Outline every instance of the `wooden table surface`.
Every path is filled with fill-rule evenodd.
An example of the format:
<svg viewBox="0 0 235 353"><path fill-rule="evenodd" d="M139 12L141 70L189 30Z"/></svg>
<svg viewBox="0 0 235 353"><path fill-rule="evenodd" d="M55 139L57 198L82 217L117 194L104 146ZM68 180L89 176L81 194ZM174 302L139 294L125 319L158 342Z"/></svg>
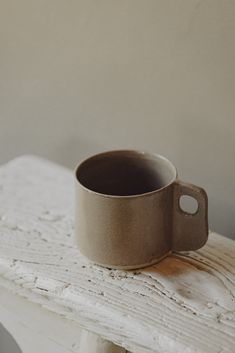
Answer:
<svg viewBox="0 0 235 353"><path fill-rule="evenodd" d="M71 171L55 164L33 156L22 156L0 167L0 287L8 289L13 293L26 298L31 303L37 303L50 311L57 313L61 318L78 323L82 327L116 343L134 353L158 353L197 352L216 353L235 352L235 242L214 233L210 234L208 244L198 251L175 254L167 258L160 263L142 270L130 271L110 270L91 263L79 253L73 242L74 224L74 183ZM77 352L75 348L71 347L71 352Z"/></svg>

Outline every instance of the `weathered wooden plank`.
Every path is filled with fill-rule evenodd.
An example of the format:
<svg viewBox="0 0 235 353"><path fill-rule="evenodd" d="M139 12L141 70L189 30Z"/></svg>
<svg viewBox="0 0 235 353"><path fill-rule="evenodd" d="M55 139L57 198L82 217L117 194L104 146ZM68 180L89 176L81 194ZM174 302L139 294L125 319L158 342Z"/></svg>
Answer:
<svg viewBox="0 0 235 353"><path fill-rule="evenodd" d="M130 271L110 270L91 263L80 254L73 243L74 221L74 185L71 171L46 161L34 157L24 156L12 161L0 169L0 284L31 301L35 302L65 318L73 320L83 327L133 352L142 353L159 352L201 352L216 353L234 352L235 328L235 268L235 242L212 233L206 246L198 251L172 255L157 265L139 271Z"/></svg>

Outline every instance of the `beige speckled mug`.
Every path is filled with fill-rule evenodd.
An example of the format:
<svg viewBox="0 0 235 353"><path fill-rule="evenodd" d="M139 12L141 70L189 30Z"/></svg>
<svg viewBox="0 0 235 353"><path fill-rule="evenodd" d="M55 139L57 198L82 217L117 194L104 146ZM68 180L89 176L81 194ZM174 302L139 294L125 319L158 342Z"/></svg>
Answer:
<svg viewBox="0 0 235 353"><path fill-rule="evenodd" d="M128 150L120 150L101 153L91 157L82 162L76 169L76 195L75 236L78 247L82 253L95 263L112 268L133 269L150 265L159 261L173 251L195 250L203 246L208 239L207 194L202 188L177 180L177 170L172 163L162 156L143 152ZM179 201L184 194L193 197L198 203L197 211L193 214L182 211Z"/></svg>

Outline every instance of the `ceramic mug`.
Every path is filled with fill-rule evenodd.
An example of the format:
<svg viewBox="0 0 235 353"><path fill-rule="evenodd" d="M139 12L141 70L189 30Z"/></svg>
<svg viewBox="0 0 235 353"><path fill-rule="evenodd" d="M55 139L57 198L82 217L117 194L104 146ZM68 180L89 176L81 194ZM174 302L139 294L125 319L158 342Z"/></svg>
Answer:
<svg viewBox="0 0 235 353"><path fill-rule="evenodd" d="M171 162L162 156L143 152L128 150L118 150L98 154L91 157L82 162L75 170L76 179L75 183L76 195L75 236L77 245L82 254L97 264L113 268L126 269L133 269L155 264L173 251L195 250L203 246L208 238L207 194L202 188L177 180L177 170ZM193 214L182 211L179 201L182 195L187 195L196 199L198 206L197 211Z"/></svg>

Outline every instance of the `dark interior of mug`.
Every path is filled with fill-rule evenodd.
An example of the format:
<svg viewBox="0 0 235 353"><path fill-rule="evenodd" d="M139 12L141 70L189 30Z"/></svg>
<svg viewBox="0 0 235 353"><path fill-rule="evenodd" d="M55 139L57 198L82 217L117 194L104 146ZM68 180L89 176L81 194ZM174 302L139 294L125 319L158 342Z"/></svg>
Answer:
<svg viewBox="0 0 235 353"><path fill-rule="evenodd" d="M77 169L76 176L79 182L85 187L96 192L108 195L127 196L144 194L164 187L172 182L176 177L176 171L174 166L166 159L162 157L140 152L132 151L112 151L110 152L102 153L94 156L84 161Z"/></svg>

